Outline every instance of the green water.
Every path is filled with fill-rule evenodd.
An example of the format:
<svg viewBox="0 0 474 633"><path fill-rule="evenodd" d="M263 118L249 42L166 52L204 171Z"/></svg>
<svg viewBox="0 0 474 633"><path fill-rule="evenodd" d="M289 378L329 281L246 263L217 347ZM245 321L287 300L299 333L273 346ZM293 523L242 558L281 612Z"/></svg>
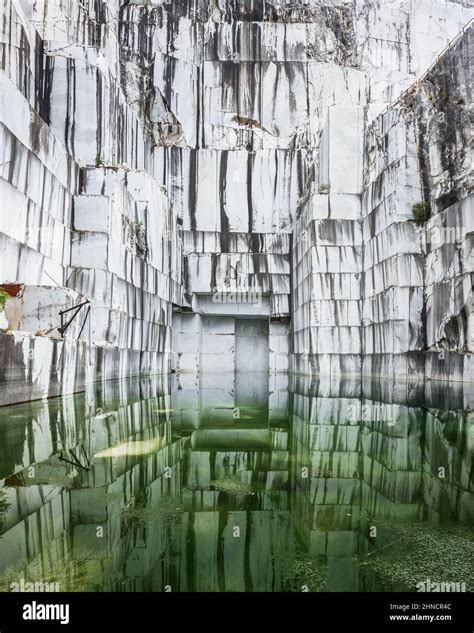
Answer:
<svg viewBox="0 0 474 633"><path fill-rule="evenodd" d="M108 383L87 393L0 409L0 587L2 591L37 589L68 591L276 592L295 591L416 591L420 582L447 583L450 589L471 591L474 561L472 471L474 440L469 388L434 384L410 386L378 381L308 381L287 376L183 376L171 379L150 378Z"/></svg>

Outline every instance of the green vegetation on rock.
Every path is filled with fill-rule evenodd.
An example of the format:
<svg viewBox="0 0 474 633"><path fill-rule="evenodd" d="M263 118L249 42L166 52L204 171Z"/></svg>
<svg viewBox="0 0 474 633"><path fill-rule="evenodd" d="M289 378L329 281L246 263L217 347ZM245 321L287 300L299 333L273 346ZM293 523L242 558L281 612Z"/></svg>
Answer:
<svg viewBox="0 0 474 633"><path fill-rule="evenodd" d="M418 202L413 205L412 208L413 217L417 225L420 226L424 225L430 217L430 207L429 203L425 202Z"/></svg>
<svg viewBox="0 0 474 633"><path fill-rule="evenodd" d="M0 289L0 312L2 312L4 310L5 306L6 303L9 298L11 298L9 294L3 290Z"/></svg>

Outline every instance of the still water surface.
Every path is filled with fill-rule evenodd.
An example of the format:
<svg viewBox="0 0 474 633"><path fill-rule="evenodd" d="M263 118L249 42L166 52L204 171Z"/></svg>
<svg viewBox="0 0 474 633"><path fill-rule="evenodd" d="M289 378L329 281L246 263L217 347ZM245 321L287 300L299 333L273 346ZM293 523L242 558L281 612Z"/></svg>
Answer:
<svg viewBox="0 0 474 633"><path fill-rule="evenodd" d="M474 517L472 456L474 437L469 388L432 383L409 386L386 381L308 380L286 375L244 374L201 375L108 382L87 393L0 409L0 591L49 588L64 591L163 591L184 592L383 591L423 589L419 583L456 583L451 589L472 591L474 548L472 525Z"/></svg>

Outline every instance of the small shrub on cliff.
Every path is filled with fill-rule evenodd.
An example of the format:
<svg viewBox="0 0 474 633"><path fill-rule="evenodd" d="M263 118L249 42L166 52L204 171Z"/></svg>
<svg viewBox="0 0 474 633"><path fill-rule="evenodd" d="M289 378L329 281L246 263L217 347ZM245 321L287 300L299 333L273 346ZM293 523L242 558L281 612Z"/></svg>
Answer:
<svg viewBox="0 0 474 633"><path fill-rule="evenodd" d="M321 184L319 187L319 194L321 194L325 195L329 194L330 189L330 185L328 184Z"/></svg>
<svg viewBox="0 0 474 633"><path fill-rule="evenodd" d="M4 309L5 305L7 301L10 297L10 295L6 292L5 291L0 289L0 311L1 313Z"/></svg>
<svg viewBox="0 0 474 633"><path fill-rule="evenodd" d="M413 205L412 208L413 217L417 225L420 226L424 225L430 217L430 207L429 203L425 202L418 202Z"/></svg>

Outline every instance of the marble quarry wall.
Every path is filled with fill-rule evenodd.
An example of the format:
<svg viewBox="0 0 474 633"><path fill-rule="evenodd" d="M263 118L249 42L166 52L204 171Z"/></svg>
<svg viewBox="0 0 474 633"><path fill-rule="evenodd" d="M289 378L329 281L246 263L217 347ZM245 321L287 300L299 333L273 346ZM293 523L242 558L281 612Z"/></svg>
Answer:
<svg viewBox="0 0 474 633"><path fill-rule="evenodd" d="M0 135L0 358L0 404L79 391L94 381L143 373L194 372L214 367L239 374L253 326L258 328L250 370L275 372L422 375L460 380L472 380L471 252L474 248L470 218L471 32L467 31L436 63L422 82L416 80L474 15L471 0L447 2L439 0L321 0L298 3L267 0L197 1L1 0ZM413 219L414 204L425 217L418 225Z"/></svg>
<svg viewBox="0 0 474 633"><path fill-rule="evenodd" d="M364 374L404 377L413 376L472 381L471 343L472 336L471 223L468 218L470 205L472 68L471 57L472 29L466 28L435 61L429 72L419 77L423 64L433 62L435 30L443 24L443 35L458 28L456 16L471 17L471 10L457 6L447 15L440 6L415 2L410 13L403 13L409 7L389 3L390 20L380 22L380 6L373 2L365 11L370 36L360 45L359 82L363 71L367 92L359 90L329 106L320 139L316 170L297 214L293 239L292 352L289 365L294 372ZM387 103L403 87L409 89L393 103ZM399 27L396 37L387 37L396 23ZM427 31L434 36L427 44Z"/></svg>
<svg viewBox="0 0 474 633"><path fill-rule="evenodd" d="M0 74L1 193L0 234L1 252L0 281L3 291L0 343L2 362L0 404L82 390L91 381L143 373L170 372L172 304L182 304L182 254L175 215L167 193L148 168L151 158L151 138L140 113L141 103L133 100L122 87L126 80L119 42L120 11L119 2L18 2L7 0L0 5L2 20L2 70Z"/></svg>
<svg viewBox="0 0 474 633"><path fill-rule="evenodd" d="M452 49L445 53L428 74L371 124L366 135L367 167L362 201L364 254L362 283L363 291L362 333L364 344L364 372L389 375L424 374L433 377L472 380L472 256L472 162L471 145L472 115L471 111L473 71L473 32L469 29ZM415 220L416 209L422 216Z"/></svg>

